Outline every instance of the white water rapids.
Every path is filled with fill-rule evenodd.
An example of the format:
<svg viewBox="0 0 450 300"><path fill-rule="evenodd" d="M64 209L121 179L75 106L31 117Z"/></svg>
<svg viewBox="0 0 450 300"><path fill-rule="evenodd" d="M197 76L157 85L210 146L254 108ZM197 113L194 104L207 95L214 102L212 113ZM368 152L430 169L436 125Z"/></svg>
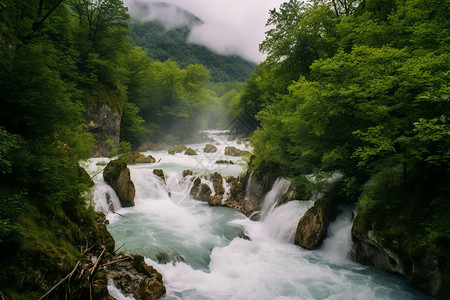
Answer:
<svg viewBox="0 0 450 300"><path fill-rule="evenodd" d="M121 250L146 256L146 263L153 265L162 274L167 293L163 299L259 299L306 299L432 299L406 283L404 279L352 262L349 257L351 249L351 208L344 208L344 213L329 227L329 234L321 248L315 251L309 251L292 244L298 221L314 201L292 201L280 206L275 205L290 182L279 178L265 198L260 221L252 221L234 209L219 207L210 207L207 203L193 200L189 193L192 186L191 176L183 177L180 173L187 168L202 174L218 172L225 176L238 175L244 171L242 165L219 165L214 162L220 159L237 161L238 157L224 156L224 146L233 146L246 150L246 145L227 141L227 136L211 131L211 136L218 149L217 153L202 153L206 143L189 145L198 152L199 156L187 156L183 154L168 155L166 151L150 151L143 154L152 154L159 162L152 164L140 164L129 166L136 189L135 207L122 209L114 191L104 182L101 172L94 179L96 184L93 199L94 209L105 212L110 222L108 228L116 241L116 248L124 244ZM96 163L109 160L104 158L90 159L88 169L91 174L102 169ZM111 295L117 299L134 299L128 295L124 295L110 283L109 288ZM153 169L163 169L166 177L166 182L153 174Z"/></svg>

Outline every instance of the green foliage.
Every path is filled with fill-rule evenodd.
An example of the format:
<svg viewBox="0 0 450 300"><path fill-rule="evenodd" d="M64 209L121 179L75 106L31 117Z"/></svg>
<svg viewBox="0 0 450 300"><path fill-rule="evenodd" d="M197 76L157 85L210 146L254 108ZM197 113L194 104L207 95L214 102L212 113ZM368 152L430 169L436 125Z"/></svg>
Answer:
<svg viewBox="0 0 450 300"><path fill-rule="evenodd" d="M190 30L188 26L168 29L158 21L150 21L144 22L130 21L131 34L134 44L143 48L149 57L162 62L171 59L177 62L180 67L184 69L191 65L202 65L209 71L214 82L238 81L246 81L256 66L254 63L245 60L240 57L232 55L228 56L216 54L207 48L203 46L192 44L187 42Z"/></svg>
<svg viewBox="0 0 450 300"><path fill-rule="evenodd" d="M37 298L43 294L45 289L65 275L80 257L79 249L97 223L97 217L87 206L84 196L92 185L89 175L79 167L79 161L88 158L94 143L93 136L85 131L85 122L82 113L90 99L85 95L118 95L110 102L121 112L125 96L126 71L124 67L122 50L127 48L126 40L127 36L126 9L119 0L88 1L77 0L69 1L8 1L1 1L0 8L0 101L3 107L0 111L0 217L0 289L7 297L27 299Z"/></svg>
<svg viewBox="0 0 450 300"><path fill-rule="evenodd" d="M448 9L443 9L443 1L408 0L396 1L369 1L313 1L309 3L294 1L283 3L278 10L271 11L268 24L272 26L260 48L268 54L266 61L258 67L239 95L230 94L227 99L230 113L246 119L249 125L254 117L257 121L251 140L255 154L249 164L252 171L289 176L300 183L304 175L313 173L322 176L338 173L344 175L335 191L354 201L360 196L361 209L354 224L355 233L374 229L379 239L387 246L395 240L406 255L432 254L448 266L449 224L449 192L448 183L450 179L448 114L450 108L448 84L450 63Z"/></svg>

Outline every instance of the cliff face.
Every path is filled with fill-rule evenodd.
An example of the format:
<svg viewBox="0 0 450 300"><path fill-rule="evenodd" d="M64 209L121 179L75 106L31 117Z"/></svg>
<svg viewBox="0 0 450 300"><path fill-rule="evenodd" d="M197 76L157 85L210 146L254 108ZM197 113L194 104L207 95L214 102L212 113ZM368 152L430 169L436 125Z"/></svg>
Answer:
<svg viewBox="0 0 450 300"><path fill-rule="evenodd" d="M113 146L117 146L119 142L120 132L121 112L114 109L109 105L104 103L102 104L95 103L93 104L87 105L86 109L84 113L84 117L88 126L86 130L94 136L96 143L96 147L92 151L91 155L94 157L107 156L111 151Z"/></svg>
<svg viewBox="0 0 450 300"><path fill-rule="evenodd" d="M417 286L429 294L440 299L450 299L450 270L443 267L443 263L439 258L426 253L422 255L412 256L400 242L395 240L389 242L390 246L386 246L382 236L378 236L374 230L362 231L357 229L358 218L356 216L352 230L352 235L354 246L355 260L360 263L371 266L386 271L402 275L406 278L408 282Z"/></svg>

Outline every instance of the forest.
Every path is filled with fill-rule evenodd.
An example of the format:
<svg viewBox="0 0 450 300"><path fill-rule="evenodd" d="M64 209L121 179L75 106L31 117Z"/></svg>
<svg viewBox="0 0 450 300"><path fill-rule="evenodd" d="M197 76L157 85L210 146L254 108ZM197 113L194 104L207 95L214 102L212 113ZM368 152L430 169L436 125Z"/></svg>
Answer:
<svg viewBox="0 0 450 300"><path fill-rule="evenodd" d="M79 248L96 228L98 216L89 205L90 189L93 183L78 163L90 157L93 149L99 142L87 128L85 117L86 108L105 105L120 116L120 145L109 140L99 141L110 145L111 155L138 147L143 141L176 143L183 139L196 138L196 131L200 128L215 126L222 118L220 109L228 91L240 90L242 82L210 82L210 72L201 64L186 65L182 68L173 60L159 61L151 58L139 47L131 43L128 11L121 0L48 0L32 1L0 0L0 102L0 242L0 290L11 298L28 299L41 297L47 284L72 268L79 256Z"/></svg>
<svg viewBox="0 0 450 300"><path fill-rule="evenodd" d="M394 247L413 261L429 255L436 257L447 271L450 266L449 248L450 244L450 164L449 94L450 38L449 32L450 2L417 0L315 1L308 3L292 0L271 11L265 40L260 45L260 50L267 54L267 59L259 66L235 101L233 113L251 124L255 130L251 138L255 153L248 168L262 174L270 172L278 176L287 176L297 182L304 199L314 190L320 189L320 181L335 174L342 176L339 192L349 201L359 203L360 210L353 226L353 235L373 230L386 247ZM307 174L316 174L318 184L313 186L305 179Z"/></svg>
<svg viewBox="0 0 450 300"><path fill-rule="evenodd" d="M235 131L250 131L254 152L249 163L249 171L291 178L296 185L299 199L307 199L312 191L320 190L322 180L337 174L341 177L338 193L360 207L352 233L374 230L387 247L394 239L404 255L416 259L425 256L436 257L443 269L450 270L450 174L449 83L450 45L450 0L316 0L308 2L290 0L270 12L266 37L259 49L268 56L243 84L242 77L224 75L216 70L209 71L205 62L188 59L178 62L160 48L159 57L146 41L138 40L142 24L129 25L130 17L121 0L0 0L0 291L12 299L38 299L50 282L69 272L79 257L79 248L98 224L98 216L88 204L89 192L92 182L79 165L79 161L89 158L97 142L87 128L83 115L87 106L105 104L120 115L120 144L111 145L111 153L135 149L147 141L173 144L197 138L195 133L201 129L222 126L237 119ZM181 30L170 33L180 40L186 39L185 33ZM242 62L242 70L252 69L252 63ZM318 182L312 183L305 178L314 173ZM158 22L144 26L162 26Z"/></svg>

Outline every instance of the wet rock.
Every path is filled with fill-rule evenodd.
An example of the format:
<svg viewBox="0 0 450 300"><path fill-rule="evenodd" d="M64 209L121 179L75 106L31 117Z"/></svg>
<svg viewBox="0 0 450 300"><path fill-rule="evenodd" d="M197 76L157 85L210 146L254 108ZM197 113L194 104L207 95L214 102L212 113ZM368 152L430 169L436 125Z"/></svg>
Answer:
<svg viewBox="0 0 450 300"><path fill-rule="evenodd" d="M212 192L210 188L207 184L201 184L200 186L200 190L196 198L195 196L194 198L201 201L209 202L209 198Z"/></svg>
<svg viewBox="0 0 450 300"><path fill-rule="evenodd" d="M177 153L181 153L189 148L186 147L188 146L182 145L173 145L175 146L170 146L168 150L168 154L169 154L173 155Z"/></svg>
<svg viewBox="0 0 450 300"><path fill-rule="evenodd" d="M222 206L222 203L223 197L224 196L220 195L209 196L209 200L208 202L210 206Z"/></svg>
<svg viewBox="0 0 450 300"><path fill-rule="evenodd" d="M195 200L200 190L201 179L198 177L196 177L194 181L193 187L191 188L190 195L193 196L193 197Z"/></svg>
<svg viewBox="0 0 450 300"><path fill-rule="evenodd" d="M198 155L196 151L195 150L191 148L187 148L187 149L184 154L187 155L193 156Z"/></svg>
<svg viewBox="0 0 450 300"><path fill-rule="evenodd" d="M130 207L135 205L134 201L135 195L135 187L132 181L131 182L130 171L127 166L126 163L120 160L111 160L105 168L103 172L103 176L106 183L112 187L116 193L123 207Z"/></svg>
<svg viewBox="0 0 450 300"><path fill-rule="evenodd" d="M125 293L131 295L137 299L152 300L158 299L166 293L162 278L162 275L153 268L153 267L146 264L143 257L139 255L135 255L131 261L127 260L108 266L108 278L113 280L114 285Z"/></svg>
<svg viewBox="0 0 450 300"><path fill-rule="evenodd" d="M165 181L165 177L164 172L162 169L154 169L153 172L156 176L160 177L163 181Z"/></svg>
<svg viewBox="0 0 450 300"><path fill-rule="evenodd" d="M230 160L231 161L223 160L218 160L217 159L216 164L234 164L234 162Z"/></svg>
<svg viewBox="0 0 450 300"><path fill-rule="evenodd" d="M339 212L339 211L328 197L323 197L315 202L314 206L307 211L299 221L296 232L295 239L295 244L296 244L306 249L311 250L316 249L327 235L327 230L330 223L335 219Z"/></svg>
<svg viewBox="0 0 450 300"><path fill-rule="evenodd" d="M190 176L191 176L195 173L189 169L186 170L185 169L182 173L183 177Z"/></svg>
<svg viewBox="0 0 450 300"><path fill-rule="evenodd" d="M185 262L185 260L181 255L177 254L170 256L168 253L164 252L160 252L156 254L156 259L159 264L166 264L171 262L175 263L176 262Z"/></svg>
<svg viewBox="0 0 450 300"><path fill-rule="evenodd" d="M127 165L133 165L139 163L155 163L156 161L154 157L150 155L146 156L136 151L132 151L126 153L119 156L119 159L125 161Z"/></svg>
<svg viewBox="0 0 450 300"><path fill-rule="evenodd" d="M113 299L109 294L107 286L108 286L107 272L103 270L100 270L96 272L94 277L93 277L91 290L93 295L95 295L94 299L102 299L106 300Z"/></svg>
<svg viewBox="0 0 450 300"><path fill-rule="evenodd" d="M213 182L213 186L215 193L215 195L222 195L226 192L225 191L223 184L223 179L221 175L217 172L215 172L212 176L211 178Z"/></svg>
<svg viewBox="0 0 450 300"><path fill-rule="evenodd" d="M204 152L207 153L213 153L217 152L217 147L213 146L215 145L207 144L204 148Z"/></svg>
<svg viewBox="0 0 450 300"><path fill-rule="evenodd" d="M232 156L240 156L244 154L244 151L241 150L235 147L231 146L225 148L225 155Z"/></svg>

